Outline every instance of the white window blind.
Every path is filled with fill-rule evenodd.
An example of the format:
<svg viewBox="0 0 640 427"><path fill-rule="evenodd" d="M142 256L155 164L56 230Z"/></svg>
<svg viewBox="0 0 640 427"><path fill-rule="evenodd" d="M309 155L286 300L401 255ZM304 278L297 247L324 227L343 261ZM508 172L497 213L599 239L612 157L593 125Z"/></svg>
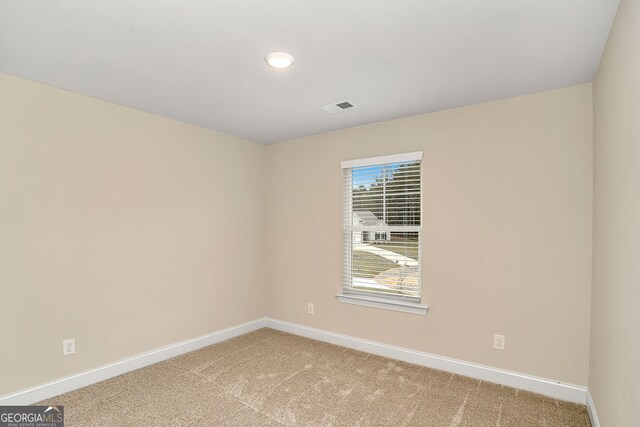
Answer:
<svg viewBox="0 0 640 427"><path fill-rule="evenodd" d="M421 223L421 152L343 162L344 186L344 272L343 293L348 294L357 294L419 302L421 295L421 267L420 262L422 230Z"/></svg>

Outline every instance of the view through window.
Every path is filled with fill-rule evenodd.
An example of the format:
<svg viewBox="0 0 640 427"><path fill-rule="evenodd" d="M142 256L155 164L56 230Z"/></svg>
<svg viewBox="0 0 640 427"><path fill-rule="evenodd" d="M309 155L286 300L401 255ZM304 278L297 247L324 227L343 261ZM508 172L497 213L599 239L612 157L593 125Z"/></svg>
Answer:
<svg viewBox="0 0 640 427"><path fill-rule="evenodd" d="M408 158L400 161L384 162L385 158L377 158L353 162L356 166L344 168L345 200L344 237L345 241L344 292L365 294L385 298L420 300L420 284L421 273L420 262L421 236L421 153L410 153L402 156Z"/></svg>

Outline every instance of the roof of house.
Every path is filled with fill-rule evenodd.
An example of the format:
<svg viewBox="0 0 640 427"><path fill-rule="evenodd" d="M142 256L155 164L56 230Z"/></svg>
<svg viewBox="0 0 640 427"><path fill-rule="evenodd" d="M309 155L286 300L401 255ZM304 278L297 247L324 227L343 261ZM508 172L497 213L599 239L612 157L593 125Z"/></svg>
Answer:
<svg viewBox="0 0 640 427"><path fill-rule="evenodd" d="M385 222L381 220L370 211L364 210L360 210L358 211L354 211L354 214L360 218L363 222L364 227L365 226L375 226Z"/></svg>

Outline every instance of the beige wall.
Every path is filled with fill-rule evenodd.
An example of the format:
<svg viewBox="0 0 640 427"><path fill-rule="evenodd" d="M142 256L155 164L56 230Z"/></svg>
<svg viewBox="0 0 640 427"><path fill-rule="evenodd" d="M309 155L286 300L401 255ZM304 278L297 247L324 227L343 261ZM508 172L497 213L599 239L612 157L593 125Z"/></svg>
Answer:
<svg viewBox="0 0 640 427"><path fill-rule="evenodd" d="M591 84L345 130L265 147L207 130L6 75L0 74L0 267L0 332L6 345L0 346L0 395L109 363L141 352L268 315L284 320L442 355L582 385L587 384L591 256L592 157ZM340 291L342 268L342 204L340 160L424 150L424 301L431 306L426 317L337 303L333 295ZM77 339L77 355L62 357L61 339ZM492 333L506 334L506 352L492 350ZM315 302L316 315L306 315L306 302Z"/></svg>
<svg viewBox="0 0 640 427"><path fill-rule="evenodd" d="M622 0L594 84L594 239L590 375L589 386L601 424L605 426L627 426L638 425L637 409L640 405L640 161L640 0Z"/></svg>
<svg viewBox="0 0 640 427"><path fill-rule="evenodd" d="M588 370L591 264L592 197L592 113L591 84L355 128L281 143L268 147L268 315L274 318L436 354L586 386ZM342 277L342 179L340 160L424 150L423 197L424 239L423 263L424 302L431 306L427 316L422 316L338 303L333 294L340 292ZM493 333L506 334L506 351L492 350ZM307 302L315 303L315 315L306 314Z"/></svg>
<svg viewBox="0 0 640 427"><path fill-rule="evenodd" d="M265 147L204 129L6 75L0 74L0 338L0 395L91 368L148 350L263 317L266 310L265 297ZM62 339L72 337L77 340L77 355L62 357Z"/></svg>

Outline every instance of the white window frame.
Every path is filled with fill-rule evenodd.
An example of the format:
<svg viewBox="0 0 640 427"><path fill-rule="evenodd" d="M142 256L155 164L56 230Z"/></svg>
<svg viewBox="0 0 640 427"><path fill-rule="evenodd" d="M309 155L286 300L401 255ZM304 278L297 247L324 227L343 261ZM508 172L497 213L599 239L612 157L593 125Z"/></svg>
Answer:
<svg viewBox="0 0 640 427"><path fill-rule="evenodd" d="M350 265L352 257L352 248L353 242L351 237L347 238L347 235L351 236L353 216L352 212L352 202L350 194L351 182L351 175L345 174L344 213L344 223L343 227L344 241L344 262L345 268L342 291L343 292L335 295L340 302L364 306L424 315L429 306L422 304L422 280L420 280L420 298L413 297L409 298L398 295L384 295L355 290L351 288L352 273ZM403 162L422 161L423 152L415 152L351 160L341 162L342 170L368 166L372 166ZM419 226L395 227L389 227L389 231L419 231L418 258L419 271L421 275L422 231L422 220ZM420 188L422 202L422 181ZM422 206L419 212L422 218Z"/></svg>

